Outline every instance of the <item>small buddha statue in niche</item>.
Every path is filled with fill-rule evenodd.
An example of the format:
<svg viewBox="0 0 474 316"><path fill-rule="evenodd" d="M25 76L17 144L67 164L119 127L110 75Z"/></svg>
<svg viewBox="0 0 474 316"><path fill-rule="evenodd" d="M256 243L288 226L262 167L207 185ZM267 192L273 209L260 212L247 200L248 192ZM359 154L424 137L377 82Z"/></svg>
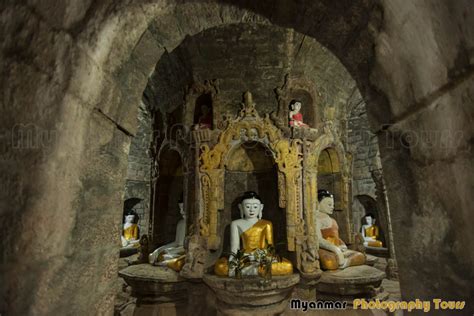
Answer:
<svg viewBox="0 0 474 316"><path fill-rule="evenodd" d="M302 105L301 101L297 100L292 100L290 103L289 122L289 126L292 127L308 127L308 125L303 122L303 116L300 112Z"/></svg>
<svg viewBox="0 0 474 316"><path fill-rule="evenodd" d="M200 108L201 112L201 116L199 118L197 124L193 127L197 130L198 129L211 129L212 127L212 113L211 108L208 104L203 104Z"/></svg>
<svg viewBox="0 0 474 316"><path fill-rule="evenodd" d="M362 225L361 229L361 233L363 237L364 241L364 246L377 247L383 247L382 241L378 240L379 236L379 229L375 224L375 217L371 214L366 214L366 216L364 216L364 225Z"/></svg>
<svg viewBox="0 0 474 316"><path fill-rule="evenodd" d="M344 269L351 266L361 265L365 263L366 259L364 254L360 252L349 250L344 242L339 237L339 229L336 221L329 216L334 210L334 196L326 190L318 190L318 195L319 207L316 216L316 228L318 235L320 249L319 250L320 261L322 268L327 270Z"/></svg>
<svg viewBox="0 0 474 316"><path fill-rule="evenodd" d="M137 224L138 220L138 214L133 210L127 210L124 215L124 221L121 238L122 248L131 248L139 246L139 229Z"/></svg>
<svg viewBox="0 0 474 316"><path fill-rule="evenodd" d="M182 201L179 201L178 204L180 215L183 217L177 223L175 239L173 242L164 245L158 248L152 252L149 256L149 260L150 264L161 266L165 266L170 268L178 272L181 270L185 262L185 255L184 242L186 231L186 214L184 210L184 206Z"/></svg>
<svg viewBox="0 0 474 316"><path fill-rule="evenodd" d="M258 195L252 191L244 193L239 204L241 219L232 221L230 228L230 247L232 253L237 253L241 248L247 254L254 258L255 251L259 249L265 249L269 246L273 246L273 227L270 221L262 219L262 213L264 205ZM291 262L284 258L280 262L274 258L271 264L271 274L276 276L281 275L288 275L293 273L293 267ZM235 272L233 269L229 269L229 260L225 257L218 259L214 267L215 274L221 276L234 276ZM259 274L259 263L252 262L242 270L242 275L247 276L254 276Z"/></svg>

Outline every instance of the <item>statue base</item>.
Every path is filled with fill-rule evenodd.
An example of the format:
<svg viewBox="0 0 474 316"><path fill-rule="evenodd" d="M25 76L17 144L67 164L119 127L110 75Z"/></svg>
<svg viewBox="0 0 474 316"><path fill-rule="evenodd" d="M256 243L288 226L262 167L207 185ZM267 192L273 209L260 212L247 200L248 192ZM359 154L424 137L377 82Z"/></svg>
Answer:
<svg viewBox="0 0 474 316"><path fill-rule="evenodd" d="M142 315L187 315L188 291L189 285L187 281L179 276L177 272L165 267L159 267L148 264L139 264L130 266L119 271L119 276L123 278L127 284L131 286L132 290L131 295L137 299L134 314L135 316Z"/></svg>
<svg viewBox="0 0 474 316"><path fill-rule="evenodd" d="M364 265L345 268L344 270L324 271L317 285L317 300L342 300L352 303L353 298L367 298L367 299L376 297L382 300L388 297L381 286L382 280L386 277L385 273L376 268Z"/></svg>
<svg viewBox="0 0 474 316"><path fill-rule="evenodd" d="M205 274L203 280L215 293L217 300L217 309L218 315L255 315L259 314L266 315L271 315L280 314L286 309L293 290L300 280L299 274L294 274L286 276L275 276L268 280L257 277L251 277L239 279L226 277L220 277L215 275Z"/></svg>
<svg viewBox="0 0 474 316"><path fill-rule="evenodd" d="M304 300L308 301L315 300L316 294L316 288L319 281L322 275L322 270L317 269L319 270L315 273L311 274L305 274L304 272L300 272L300 282L296 286L294 292L293 290L292 298Z"/></svg>
<svg viewBox="0 0 474 316"><path fill-rule="evenodd" d="M376 247L366 246L365 249L366 253L369 254L373 255L378 257L389 258L390 256L388 249L389 248L383 247Z"/></svg>

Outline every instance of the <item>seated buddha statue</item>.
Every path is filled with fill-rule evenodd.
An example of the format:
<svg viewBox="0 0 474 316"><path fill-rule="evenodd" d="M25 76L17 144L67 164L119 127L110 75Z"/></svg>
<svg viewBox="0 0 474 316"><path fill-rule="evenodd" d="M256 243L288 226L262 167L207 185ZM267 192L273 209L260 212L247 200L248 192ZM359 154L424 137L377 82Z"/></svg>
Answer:
<svg viewBox="0 0 474 316"><path fill-rule="evenodd" d="M319 239L319 250L320 262L323 269L329 270L342 269L351 266L361 265L365 263L366 259L364 254L360 252L349 250L344 242L339 237L339 229L336 221L328 215L333 214L334 206L334 200L333 195L326 190L318 190L318 195L319 207L316 216L316 226Z"/></svg>
<svg viewBox="0 0 474 316"><path fill-rule="evenodd" d="M211 129L212 127L212 115L211 108L207 104L203 104L201 107L201 114L199 118L197 123L194 128L197 130L198 129Z"/></svg>
<svg viewBox="0 0 474 316"><path fill-rule="evenodd" d="M303 116L300 112L302 105L301 101L296 100L292 100L290 103L289 122L289 126L298 127L307 127L308 125L303 122Z"/></svg>
<svg viewBox="0 0 474 316"><path fill-rule="evenodd" d="M251 258L251 262L246 267L242 269L242 275L249 276L263 274L259 267L259 263L254 261L257 250L265 250L269 246L273 246L273 227L270 221L262 219L262 213L264 205L259 196L254 192L250 191L244 193L238 206L240 211L241 219L232 221L230 228L230 244L231 252L234 254L241 250ZM291 262L286 259L278 260L274 257L271 263L271 274L276 276L281 275L288 275L293 273L293 267ZM235 272L234 269L229 269L229 260L234 259L232 254L229 259L225 257L218 259L214 267L215 274L221 276L234 276Z"/></svg>
<svg viewBox="0 0 474 316"><path fill-rule="evenodd" d="M379 229L375 224L375 217L371 214L367 214L364 218L365 223L361 228L361 233L363 237L364 241L364 246L377 247L383 247L382 241L378 240L379 236Z"/></svg>
<svg viewBox="0 0 474 316"><path fill-rule="evenodd" d="M132 210L127 210L124 215L124 221L121 238L122 248L131 248L139 246L139 229L137 224L138 220L138 214Z"/></svg>
<svg viewBox="0 0 474 316"><path fill-rule="evenodd" d="M177 223L175 239L173 242L164 245L158 248L152 252L149 256L149 262L154 265L161 266L165 266L170 268L178 272L181 270L185 262L185 250L183 245L185 237L186 229L186 216L183 205L182 201L178 202L179 211L182 217Z"/></svg>

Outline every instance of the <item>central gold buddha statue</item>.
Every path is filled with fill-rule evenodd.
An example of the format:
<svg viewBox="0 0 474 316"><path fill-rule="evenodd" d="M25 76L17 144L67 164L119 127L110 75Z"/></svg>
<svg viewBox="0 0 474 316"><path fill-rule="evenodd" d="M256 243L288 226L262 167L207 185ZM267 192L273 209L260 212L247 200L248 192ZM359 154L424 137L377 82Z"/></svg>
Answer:
<svg viewBox="0 0 474 316"><path fill-rule="evenodd" d="M339 238L339 228L335 219L329 216L334 210L334 200L333 195L326 190L318 190L318 195L319 207L316 216L316 228L318 235L320 249L319 250L320 262L323 269L330 270L343 269L350 266L362 265L366 262L366 258L363 253L348 249L344 241Z"/></svg>
<svg viewBox="0 0 474 316"><path fill-rule="evenodd" d="M261 274L261 270L259 270L259 263L254 261L257 250L265 250L269 246L274 246L273 235L273 227L271 222L267 220L261 219L264 205L258 195L254 191L244 192L239 207L241 218L232 222L230 228L230 244L231 252L235 254L241 249L245 254L249 255L251 261L242 271L242 275L248 276ZM293 267L291 262L284 258L280 261L273 259L271 265L271 274L276 276L281 275L288 275L293 273ZM229 260L225 257L221 257L216 263L214 267L215 274L221 276L235 276L235 269L229 269Z"/></svg>

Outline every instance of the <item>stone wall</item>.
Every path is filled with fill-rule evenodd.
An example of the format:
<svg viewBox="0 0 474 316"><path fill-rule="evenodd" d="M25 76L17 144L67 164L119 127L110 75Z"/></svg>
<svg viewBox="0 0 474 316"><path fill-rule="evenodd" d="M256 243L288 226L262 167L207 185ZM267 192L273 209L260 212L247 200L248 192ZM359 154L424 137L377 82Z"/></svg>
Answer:
<svg viewBox="0 0 474 316"><path fill-rule="evenodd" d="M353 201L352 208L354 227L354 232L360 232L361 222L361 218L368 212L374 213L378 220L377 210L371 209L366 209L367 205L363 205L358 198L358 196L367 196L375 200L376 198L376 186L371 173L373 171L382 169L377 137L370 129L366 109L366 104L358 91L356 89L348 100L348 120L347 143L349 151L352 155L352 197Z"/></svg>
<svg viewBox="0 0 474 316"><path fill-rule="evenodd" d="M248 90L252 92L257 109L261 114L276 111L278 106L274 89L283 85L287 74L296 79L308 93L314 93L313 96L305 98L302 113L306 112L304 107L317 107L317 115L321 115L327 106L337 107L336 115L341 116L345 114L346 101L355 86L354 80L338 59L317 41L293 30L273 25L251 23L247 24L235 24L208 29L192 37L186 37L180 45L171 52L164 54L158 63L146 89L145 94L151 105L164 112L171 113L183 103L186 86L196 82L202 83L206 80L219 79L219 98L220 104L219 113L235 115L240 110L243 93ZM344 130L345 126L336 125Z"/></svg>
<svg viewBox="0 0 474 316"><path fill-rule="evenodd" d="M2 39L0 64L2 89L0 125L2 129L0 230L5 233L1 241L0 272L3 277L0 292L0 313L5 314L110 314L113 307L117 267L117 246L129 145L135 131L138 105L150 74L163 52L173 50L185 37L216 26L261 21L293 29L316 39L337 56L355 79L367 104L369 122L379 138L381 155L393 217L393 228L399 266L402 295L404 299L440 297L472 301L474 273L473 245L467 242L474 239L472 204L473 190L473 114L474 14L471 0L409 1L402 0L376 1L241 1L227 0L211 2L178 1L72 1L8 1L1 5L0 33ZM40 148L15 148L11 135L16 125L30 123L58 134L48 145ZM419 138L427 131L437 131L457 136L453 141ZM152 23L160 32L151 33L148 29ZM464 312L471 314L474 309L471 303ZM392 124L389 129L381 125L388 122Z"/></svg>
<svg viewBox="0 0 474 316"><path fill-rule="evenodd" d="M152 134L152 124L150 114L144 103L141 103L138 112L138 125L136 133L131 142L128 160L127 176L125 186L125 200L131 198L138 198L143 200L133 208L139 216L139 223L140 235L148 233L150 201L150 180L152 161L149 155L149 151Z"/></svg>

